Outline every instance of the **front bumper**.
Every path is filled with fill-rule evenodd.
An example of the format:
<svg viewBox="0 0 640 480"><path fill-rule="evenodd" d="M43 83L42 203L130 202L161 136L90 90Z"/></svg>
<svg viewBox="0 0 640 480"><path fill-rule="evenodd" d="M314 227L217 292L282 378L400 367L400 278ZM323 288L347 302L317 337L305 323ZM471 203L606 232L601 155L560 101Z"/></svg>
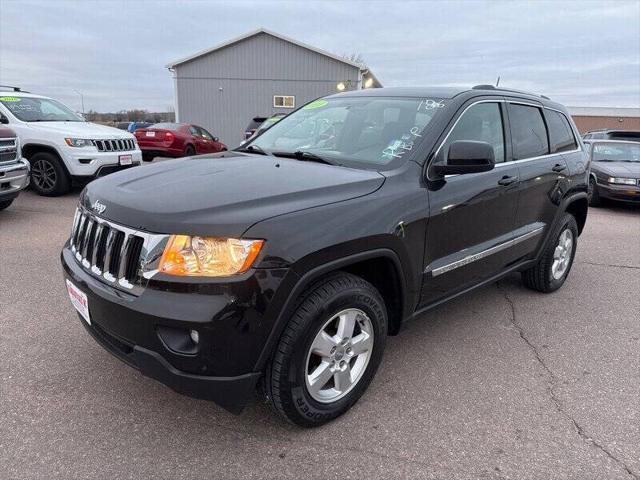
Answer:
<svg viewBox="0 0 640 480"><path fill-rule="evenodd" d="M640 186L611 184L605 183L598 183L598 192L601 197L613 200L634 203L640 203Z"/></svg>
<svg viewBox="0 0 640 480"><path fill-rule="evenodd" d="M67 244L62 250L61 257L65 277L87 295L92 325L80 320L99 344L121 360L178 392L193 397L211 400L233 413L239 413L253 396L255 387L261 373L253 371L273 326L267 311L270 298L287 271L256 271L234 282L205 284L197 286L192 284L172 284L161 287L148 285L138 297L116 289L98 280L80 266ZM198 331L200 338L196 350L179 352L172 348L176 343L170 338L173 334L187 338L191 329Z"/></svg>
<svg viewBox="0 0 640 480"><path fill-rule="evenodd" d="M103 171L112 170L116 170L123 167L120 166L120 157L124 155L131 155L132 163L140 165L142 162L142 152L138 149L134 150L116 151L112 152L106 151L99 151L94 148L90 148L86 149L66 147L62 153L64 157L66 166L71 176L76 177L92 177L101 176Z"/></svg>
<svg viewBox="0 0 640 480"><path fill-rule="evenodd" d="M28 186L30 177L30 165L28 161L22 158L20 161L14 164L4 166L0 166L0 200L3 200L15 198L19 192Z"/></svg>

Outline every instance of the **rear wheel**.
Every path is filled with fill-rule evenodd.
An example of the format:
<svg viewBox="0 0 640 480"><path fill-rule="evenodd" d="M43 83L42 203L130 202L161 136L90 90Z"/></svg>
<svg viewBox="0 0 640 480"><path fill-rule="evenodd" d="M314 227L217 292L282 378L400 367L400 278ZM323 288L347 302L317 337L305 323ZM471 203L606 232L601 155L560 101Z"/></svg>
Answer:
<svg viewBox="0 0 640 480"><path fill-rule="evenodd" d="M562 286L568 275L574 259L577 245L578 231L575 219L572 215L565 213L552 235L550 240L537 265L521 273L523 282L528 288L545 293L553 292Z"/></svg>
<svg viewBox="0 0 640 480"><path fill-rule="evenodd" d="M53 154L48 152L40 152L33 155L29 160L31 164L31 187L39 194L45 196L57 196L65 194L70 190L71 182L59 158Z"/></svg>
<svg viewBox="0 0 640 480"><path fill-rule="evenodd" d="M7 208L12 204L13 200L13 199L9 200L0 201L0 211L1 211Z"/></svg>
<svg viewBox="0 0 640 480"><path fill-rule="evenodd" d="M186 157L192 156L196 154L196 152L193 146L192 145L188 145L185 149L185 151L184 156L188 156Z"/></svg>
<svg viewBox="0 0 640 480"><path fill-rule="evenodd" d="M387 320L384 302L379 293L372 285L359 277L345 273L339 273L329 277L313 286L302 299L281 337L273 359L267 370L265 389L274 409L292 423L306 427L321 425L345 413L363 394L374 376L382 357L387 333Z"/></svg>
<svg viewBox="0 0 640 480"><path fill-rule="evenodd" d="M143 152L142 154L142 158L144 162L150 162L154 160L154 155L150 153L147 153Z"/></svg>
<svg viewBox="0 0 640 480"><path fill-rule="evenodd" d="M597 184L593 177L590 177L588 189L588 196L589 206L597 207L601 205L601 200L598 189Z"/></svg>

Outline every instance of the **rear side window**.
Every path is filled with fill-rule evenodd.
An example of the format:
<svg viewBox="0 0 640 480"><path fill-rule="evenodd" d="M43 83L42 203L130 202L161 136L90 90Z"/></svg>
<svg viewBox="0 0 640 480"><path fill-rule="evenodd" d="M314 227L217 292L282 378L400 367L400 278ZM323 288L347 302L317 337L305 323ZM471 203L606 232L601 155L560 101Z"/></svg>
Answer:
<svg viewBox="0 0 640 480"><path fill-rule="evenodd" d="M461 117L451 132L446 142L441 150L446 157L449 145L453 142L461 140L467 140L487 142L493 146L496 163L500 163L505 161L504 137L502 116L499 103L490 103L479 103L470 107Z"/></svg>
<svg viewBox="0 0 640 480"><path fill-rule="evenodd" d="M540 156L544 155L549 153L549 144L545 125L540 108L531 106L516 104L509 104L509 113L513 146L513 154L514 160L518 160Z"/></svg>
<svg viewBox="0 0 640 480"><path fill-rule="evenodd" d="M562 114L558 112L550 110L545 110L548 125L551 153L553 153L574 150L578 147L571 127L566 117Z"/></svg>

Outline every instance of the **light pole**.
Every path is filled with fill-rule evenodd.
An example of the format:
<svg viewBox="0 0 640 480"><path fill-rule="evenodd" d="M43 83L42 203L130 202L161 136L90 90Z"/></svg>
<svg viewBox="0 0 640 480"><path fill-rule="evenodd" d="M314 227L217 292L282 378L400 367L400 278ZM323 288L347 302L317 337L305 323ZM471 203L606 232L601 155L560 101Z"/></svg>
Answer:
<svg viewBox="0 0 640 480"><path fill-rule="evenodd" d="M80 94L82 109L82 113L84 117L85 112L84 103L84 97L82 93L75 89L73 89L79 96Z"/></svg>

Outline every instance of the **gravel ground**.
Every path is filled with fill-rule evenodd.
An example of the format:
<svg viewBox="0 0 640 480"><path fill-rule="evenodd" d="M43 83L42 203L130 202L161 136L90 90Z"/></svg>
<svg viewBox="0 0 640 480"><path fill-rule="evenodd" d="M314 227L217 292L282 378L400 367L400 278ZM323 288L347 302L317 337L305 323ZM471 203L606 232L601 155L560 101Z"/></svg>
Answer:
<svg viewBox="0 0 640 480"><path fill-rule="evenodd" d="M86 334L67 298L58 255L69 232L78 192L56 199L40 198L26 191L0 218L0 477L7 479L180 478L416 478L439 479L640 479L640 210L616 206L590 210L585 232L579 240L576 262L565 287L551 296L525 290L516 275L441 306L408 325L399 336L390 339L383 364L367 395L343 418L319 429L301 430L280 421L260 399L237 417L210 403L181 396L136 372L104 351Z"/></svg>

